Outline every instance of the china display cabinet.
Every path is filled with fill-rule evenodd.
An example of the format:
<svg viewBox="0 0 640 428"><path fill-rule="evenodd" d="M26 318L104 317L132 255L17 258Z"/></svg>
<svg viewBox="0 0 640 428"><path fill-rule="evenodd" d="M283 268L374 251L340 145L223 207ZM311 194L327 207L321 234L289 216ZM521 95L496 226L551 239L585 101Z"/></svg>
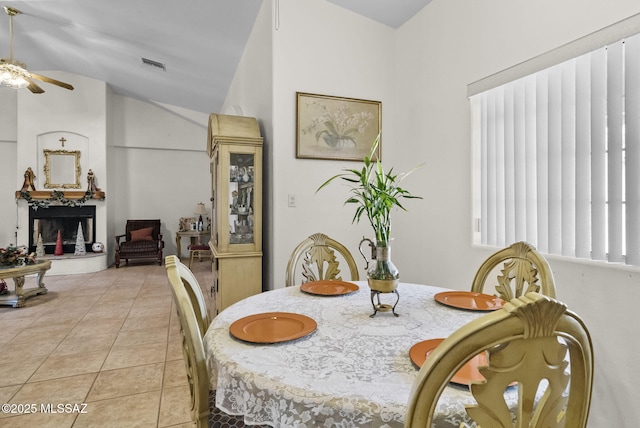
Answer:
<svg viewBox="0 0 640 428"><path fill-rule="evenodd" d="M209 243L213 256L213 281L211 293L215 301L212 317L228 306L244 298L262 292L262 139L256 118L211 114L209 120L207 149L210 159L210 166L212 185L212 229Z"/></svg>

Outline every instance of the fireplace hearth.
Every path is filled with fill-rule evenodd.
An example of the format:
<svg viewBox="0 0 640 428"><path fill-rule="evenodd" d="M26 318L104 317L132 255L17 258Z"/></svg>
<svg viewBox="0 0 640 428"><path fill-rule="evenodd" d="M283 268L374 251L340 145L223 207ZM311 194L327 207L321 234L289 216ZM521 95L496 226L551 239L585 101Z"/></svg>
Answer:
<svg viewBox="0 0 640 428"><path fill-rule="evenodd" d="M96 207L91 205L77 207L59 206L52 206L35 210L29 206L29 247L30 251L35 251L39 234L41 235L45 251L45 254L54 254L58 232L60 231L62 239L64 253L74 253L77 239L78 225L82 226L83 235L87 252L91 252L91 247L95 240L96 220Z"/></svg>

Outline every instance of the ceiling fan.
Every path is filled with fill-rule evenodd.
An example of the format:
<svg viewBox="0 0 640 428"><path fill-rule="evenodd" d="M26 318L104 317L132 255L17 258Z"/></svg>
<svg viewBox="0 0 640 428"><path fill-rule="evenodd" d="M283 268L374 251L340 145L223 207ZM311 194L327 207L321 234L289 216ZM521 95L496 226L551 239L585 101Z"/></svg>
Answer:
<svg viewBox="0 0 640 428"><path fill-rule="evenodd" d="M39 80L43 82L50 83L70 90L74 89L72 85L35 73L27 71L26 64L13 58L13 16L22 13L18 10L8 6L4 6L5 11L9 17L9 35L10 51L9 58L0 58L0 85L17 89L25 87L35 94L44 93L44 90L37 85L33 79Z"/></svg>

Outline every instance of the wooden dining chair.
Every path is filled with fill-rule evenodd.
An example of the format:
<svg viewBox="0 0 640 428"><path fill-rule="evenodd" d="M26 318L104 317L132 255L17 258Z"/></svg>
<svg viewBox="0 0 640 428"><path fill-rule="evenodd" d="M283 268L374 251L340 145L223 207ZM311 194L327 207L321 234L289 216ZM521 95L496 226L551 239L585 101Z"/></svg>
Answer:
<svg viewBox="0 0 640 428"><path fill-rule="evenodd" d="M165 258L165 264L171 264L175 266L186 290L194 309L200 331L203 336L208 328L211 321L205 298L200 285L193 273L186 265L184 265L176 255L170 255Z"/></svg>
<svg viewBox="0 0 640 428"><path fill-rule="evenodd" d="M405 417L405 428L431 427L438 400L451 379L464 364L479 353L488 352L488 364L478 370L485 379L471 384L470 390L478 404L466 406L467 415L480 427L505 427L520 426L533 428L552 427L586 428L590 405L593 379L593 347L589 332L580 317L567 309L566 305L547 296L532 292L509 301L503 308L468 323L443 341L427 358L414 382ZM515 408L510 409L504 396L505 390L514 383L518 384L508 389L517 396ZM513 417L518 419L514 426Z"/></svg>
<svg viewBox="0 0 640 428"><path fill-rule="evenodd" d="M530 292L538 292L544 295L554 298L556 297L554 279L548 262L531 244L521 241L494 253L480 266L474 278L471 289L474 292L491 294L494 292L485 290L490 277L497 276L497 284L493 283L498 294L503 300L507 301Z"/></svg>
<svg viewBox="0 0 640 428"><path fill-rule="evenodd" d="M191 418L198 428L207 428L209 412L209 376L206 363L202 336L194 309L189 296L180 275L178 268L170 256L165 258L166 269L180 323L180 328L183 338L183 354L189 383L191 399Z"/></svg>
<svg viewBox="0 0 640 428"><path fill-rule="evenodd" d="M203 340L204 332L200 329L197 315L190 295L181 275L180 266L175 262L180 260L175 256L166 256L165 261L167 274L180 323L180 329L183 340L182 348L190 390L191 400L191 417L197 428L208 428L210 421L212 426L245 427L243 417L239 416L229 415L215 407L215 391L210 391L210 377L207 366Z"/></svg>
<svg viewBox="0 0 640 428"><path fill-rule="evenodd" d="M328 280L342 280L339 267L340 262L335 253L348 265L351 280L355 281L359 280L359 276L357 267L352 255L345 246L322 233L315 233L304 240L294 249L290 257L287 267L285 285L290 286L297 285L311 281Z"/></svg>

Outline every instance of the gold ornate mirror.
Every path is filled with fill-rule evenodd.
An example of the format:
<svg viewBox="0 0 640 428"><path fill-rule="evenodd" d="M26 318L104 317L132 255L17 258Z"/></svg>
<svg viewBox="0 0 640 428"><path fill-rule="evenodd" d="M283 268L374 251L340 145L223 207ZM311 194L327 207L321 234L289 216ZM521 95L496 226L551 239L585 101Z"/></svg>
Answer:
<svg viewBox="0 0 640 428"><path fill-rule="evenodd" d="M80 188L80 177L81 173L80 160L80 151L54 150L44 150L45 161L44 170L46 178L44 187L48 189L58 188L73 189Z"/></svg>

